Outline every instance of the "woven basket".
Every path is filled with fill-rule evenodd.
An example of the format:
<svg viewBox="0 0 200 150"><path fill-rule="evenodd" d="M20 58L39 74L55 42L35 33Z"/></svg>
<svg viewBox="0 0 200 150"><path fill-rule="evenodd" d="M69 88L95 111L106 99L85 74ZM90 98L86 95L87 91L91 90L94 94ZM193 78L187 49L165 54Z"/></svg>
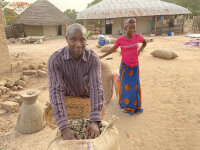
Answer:
<svg viewBox="0 0 200 150"><path fill-rule="evenodd" d="M90 118L91 106L90 98L71 97L70 97L66 97L65 101L65 105L67 110L67 119L69 119L77 117L82 117L88 119ZM47 125L53 130L57 128L57 126L53 111L51 106L50 104L45 108L44 113L44 117L45 125ZM104 106L101 113L102 120L104 119L106 114L106 110Z"/></svg>

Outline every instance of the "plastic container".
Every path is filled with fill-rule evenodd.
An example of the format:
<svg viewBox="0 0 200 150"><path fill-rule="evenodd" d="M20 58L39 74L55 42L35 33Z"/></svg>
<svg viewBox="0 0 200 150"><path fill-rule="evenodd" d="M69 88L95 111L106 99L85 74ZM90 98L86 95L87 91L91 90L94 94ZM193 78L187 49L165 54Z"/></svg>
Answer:
<svg viewBox="0 0 200 150"><path fill-rule="evenodd" d="M105 45L105 41L103 40L99 40L98 43L98 45L103 46Z"/></svg>
<svg viewBox="0 0 200 150"><path fill-rule="evenodd" d="M98 35L98 40L105 40L105 36L103 35Z"/></svg>
<svg viewBox="0 0 200 150"><path fill-rule="evenodd" d="M172 36L172 33L167 33L168 36Z"/></svg>
<svg viewBox="0 0 200 150"><path fill-rule="evenodd" d="M109 37L105 36L105 44L110 44L111 41Z"/></svg>

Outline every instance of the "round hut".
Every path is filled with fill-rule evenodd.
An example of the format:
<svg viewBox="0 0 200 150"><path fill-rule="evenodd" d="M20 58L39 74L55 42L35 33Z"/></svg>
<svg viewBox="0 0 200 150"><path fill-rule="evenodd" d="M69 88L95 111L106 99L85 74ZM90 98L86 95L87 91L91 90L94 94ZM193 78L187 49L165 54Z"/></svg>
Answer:
<svg viewBox="0 0 200 150"><path fill-rule="evenodd" d="M65 35L66 30L66 26L72 24L73 22L71 19L55 6L53 4L46 0L38 0L34 3L18 16L15 21L14 24L22 24L24 28L24 32L25 36L41 36L52 37L61 35Z"/></svg>

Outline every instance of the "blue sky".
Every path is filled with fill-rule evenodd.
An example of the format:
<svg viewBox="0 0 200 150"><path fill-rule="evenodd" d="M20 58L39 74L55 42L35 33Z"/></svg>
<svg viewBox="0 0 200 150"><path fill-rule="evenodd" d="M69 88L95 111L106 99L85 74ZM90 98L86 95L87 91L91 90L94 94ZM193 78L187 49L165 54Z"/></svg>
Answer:
<svg viewBox="0 0 200 150"><path fill-rule="evenodd" d="M50 2L60 9L61 11L65 11L67 9L75 9L77 11L81 11L83 10L88 6L86 5L94 0L49 0L49 2ZM8 0L6 1L12 2L21 1L26 2L33 3L37 0Z"/></svg>

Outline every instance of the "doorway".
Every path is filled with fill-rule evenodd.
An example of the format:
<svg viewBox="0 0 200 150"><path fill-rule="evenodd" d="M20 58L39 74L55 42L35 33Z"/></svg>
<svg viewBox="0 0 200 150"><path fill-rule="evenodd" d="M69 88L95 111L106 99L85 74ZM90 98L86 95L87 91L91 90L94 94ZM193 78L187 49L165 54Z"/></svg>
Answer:
<svg viewBox="0 0 200 150"><path fill-rule="evenodd" d="M106 24L106 34L112 34L112 24Z"/></svg>
<svg viewBox="0 0 200 150"><path fill-rule="evenodd" d="M62 25L58 25L58 35L62 35Z"/></svg>

